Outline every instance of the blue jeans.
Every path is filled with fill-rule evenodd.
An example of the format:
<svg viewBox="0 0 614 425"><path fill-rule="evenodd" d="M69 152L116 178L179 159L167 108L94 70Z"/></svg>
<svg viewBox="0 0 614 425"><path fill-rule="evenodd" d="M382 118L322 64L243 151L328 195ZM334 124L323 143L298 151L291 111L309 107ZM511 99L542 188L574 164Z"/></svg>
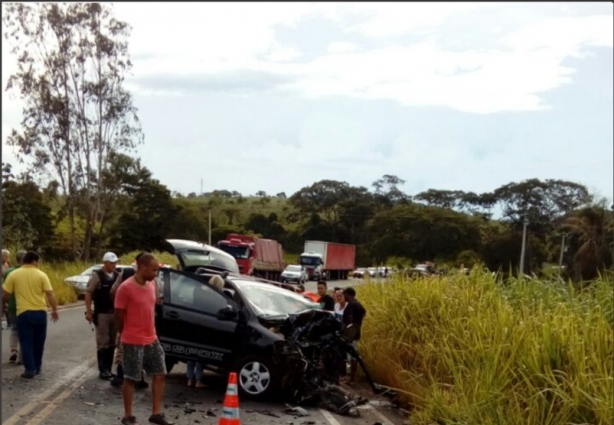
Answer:
<svg viewBox="0 0 614 425"><path fill-rule="evenodd" d="M187 364L187 378L190 379L202 380L203 376L203 367L200 363L193 361L188 361Z"/></svg>
<svg viewBox="0 0 614 425"><path fill-rule="evenodd" d="M17 317L18 332L25 371L26 375L34 376L41 371L44 348L47 330L47 311L25 311Z"/></svg>

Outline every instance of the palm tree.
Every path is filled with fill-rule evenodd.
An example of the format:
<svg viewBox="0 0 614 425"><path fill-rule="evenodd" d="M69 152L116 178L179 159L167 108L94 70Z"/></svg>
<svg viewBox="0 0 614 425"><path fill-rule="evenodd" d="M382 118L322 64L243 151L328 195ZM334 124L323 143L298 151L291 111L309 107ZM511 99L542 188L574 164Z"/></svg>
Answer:
<svg viewBox="0 0 614 425"><path fill-rule="evenodd" d="M595 279L601 270L605 269L611 260L608 244L606 242L607 219L606 214L606 209L600 206L594 206L583 209L573 216L566 219L562 227L571 235L570 246L572 254L570 268L574 281Z"/></svg>

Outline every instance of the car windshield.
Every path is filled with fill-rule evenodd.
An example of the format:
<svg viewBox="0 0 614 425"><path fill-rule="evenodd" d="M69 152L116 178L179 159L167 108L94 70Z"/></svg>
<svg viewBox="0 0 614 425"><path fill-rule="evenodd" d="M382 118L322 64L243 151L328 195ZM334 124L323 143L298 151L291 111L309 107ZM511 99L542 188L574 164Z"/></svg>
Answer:
<svg viewBox="0 0 614 425"><path fill-rule="evenodd" d="M249 248L247 247L236 246L222 245L218 245L219 248L225 252L233 256L234 258L239 259L248 259L249 257Z"/></svg>
<svg viewBox="0 0 614 425"><path fill-rule="evenodd" d="M196 266L197 267L205 267L210 266L236 273L239 273L239 269L235 259L233 257L232 259L214 252L200 251L186 251L181 253L182 259L186 267Z"/></svg>
<svg viewBox="0 0 614 425"><path fill-rule="evenodd" d="M258 284L245 284L240 287L245 297L254 308L259 316L272 316L297 314L306 310L321 308L319 304L312 302L303 296L285 289L282 289L272 285Z"/></svg>
<svg viewBox="0 0 614 425"><path fill-rule="evenodd" d="M294 272L300 272L301 270L301 266L291 265L286 267L285 271Z"/></svg>
<svg viewBox="0 0 614 425"><path fill-rule="evenodd" d="M316 266L320 265L321 260L319 257L305 256L301 256L300 259L300 264L304 266Z"/></svg>

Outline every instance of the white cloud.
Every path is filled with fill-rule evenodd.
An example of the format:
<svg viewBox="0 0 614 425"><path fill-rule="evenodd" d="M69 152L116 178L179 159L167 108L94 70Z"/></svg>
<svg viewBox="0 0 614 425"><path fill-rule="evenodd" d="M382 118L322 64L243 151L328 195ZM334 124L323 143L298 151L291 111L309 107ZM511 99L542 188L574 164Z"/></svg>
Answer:
<svg viewBox="0 0 614 425"><path fill-rule="evenodd" d="M282 47L284 48L279 48L272 51L266 56L266 59L273 62L283 62L292 61L302 56L302 53L295 49L291 47Z"/></svg>
<svg viewBox="0 0 614 425"><path fill-rule="evenodd" d="M358 50L356 44L348 42L333 42L328 45L327 50L328 54L341 54L351 52Z"/></svg>
<svg viewBox="0 0 614 425"><path fill-rule="evenodd" d="M444 106L471 113L493 113L505 111L530 111L548 108L539 95L572 81L573 70L563 65L566 59L579 56L588 47L612 47L612 15L542 17L545 9L535 6L470 3L399 3L389 4L367 3L345 4L302 3L280 4L234 4L204 3L199 4L152 4L148 16L143 15L139 4L118 4L117 9L135 28L132 43L135 52L153 53L149 59L136 60L135 74L173 74L179 77L192 74L210 74L240 70L258 71L290 76L299 80L292 87L297 93L311 98L336 95L366 99L386 99L413 106ZM432 34L425 40L411 44L398 40L386 48L366 48L355 42L331 40L326 47L326 54L305 62L294 62L304 55L293 46L284 45L276 39L275 27L291 27L313 16L332 21L345 31L376 39L407 34ZM480 10L503 12L509 7L516 29L511 33L495 21L484 23L494 45L487 50L478 49L447 51L438 32L443 24L470 12ZM349 22L359 16L363 20L358 24ZM523 19L527 24L517 26Z"/></svg>

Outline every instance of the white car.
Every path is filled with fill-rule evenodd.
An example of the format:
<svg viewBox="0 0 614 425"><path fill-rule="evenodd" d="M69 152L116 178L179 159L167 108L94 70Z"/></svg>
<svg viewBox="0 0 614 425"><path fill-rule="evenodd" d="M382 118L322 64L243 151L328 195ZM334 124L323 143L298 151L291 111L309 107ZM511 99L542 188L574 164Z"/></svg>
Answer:
<svg viewBox="0 0 614 425"><path fill-rule="evenodd" d="M102 268L102 264L98 264L90 267L78 275L65 278L64 281L67 285L74 287L80 297L85 295L87 291L87 285L94 271ZM117 265L116 268L120 273L124 268L130 268L133 266L123 265Z"/></svg>
<svg viewBox="0 0 614 425"><path fill-rule="evenodd" d="M281 278L282 283L288 282L289 283L306 284L308 277L307 273L303 267L299 265L288 265L282 273Z"/></svg>

